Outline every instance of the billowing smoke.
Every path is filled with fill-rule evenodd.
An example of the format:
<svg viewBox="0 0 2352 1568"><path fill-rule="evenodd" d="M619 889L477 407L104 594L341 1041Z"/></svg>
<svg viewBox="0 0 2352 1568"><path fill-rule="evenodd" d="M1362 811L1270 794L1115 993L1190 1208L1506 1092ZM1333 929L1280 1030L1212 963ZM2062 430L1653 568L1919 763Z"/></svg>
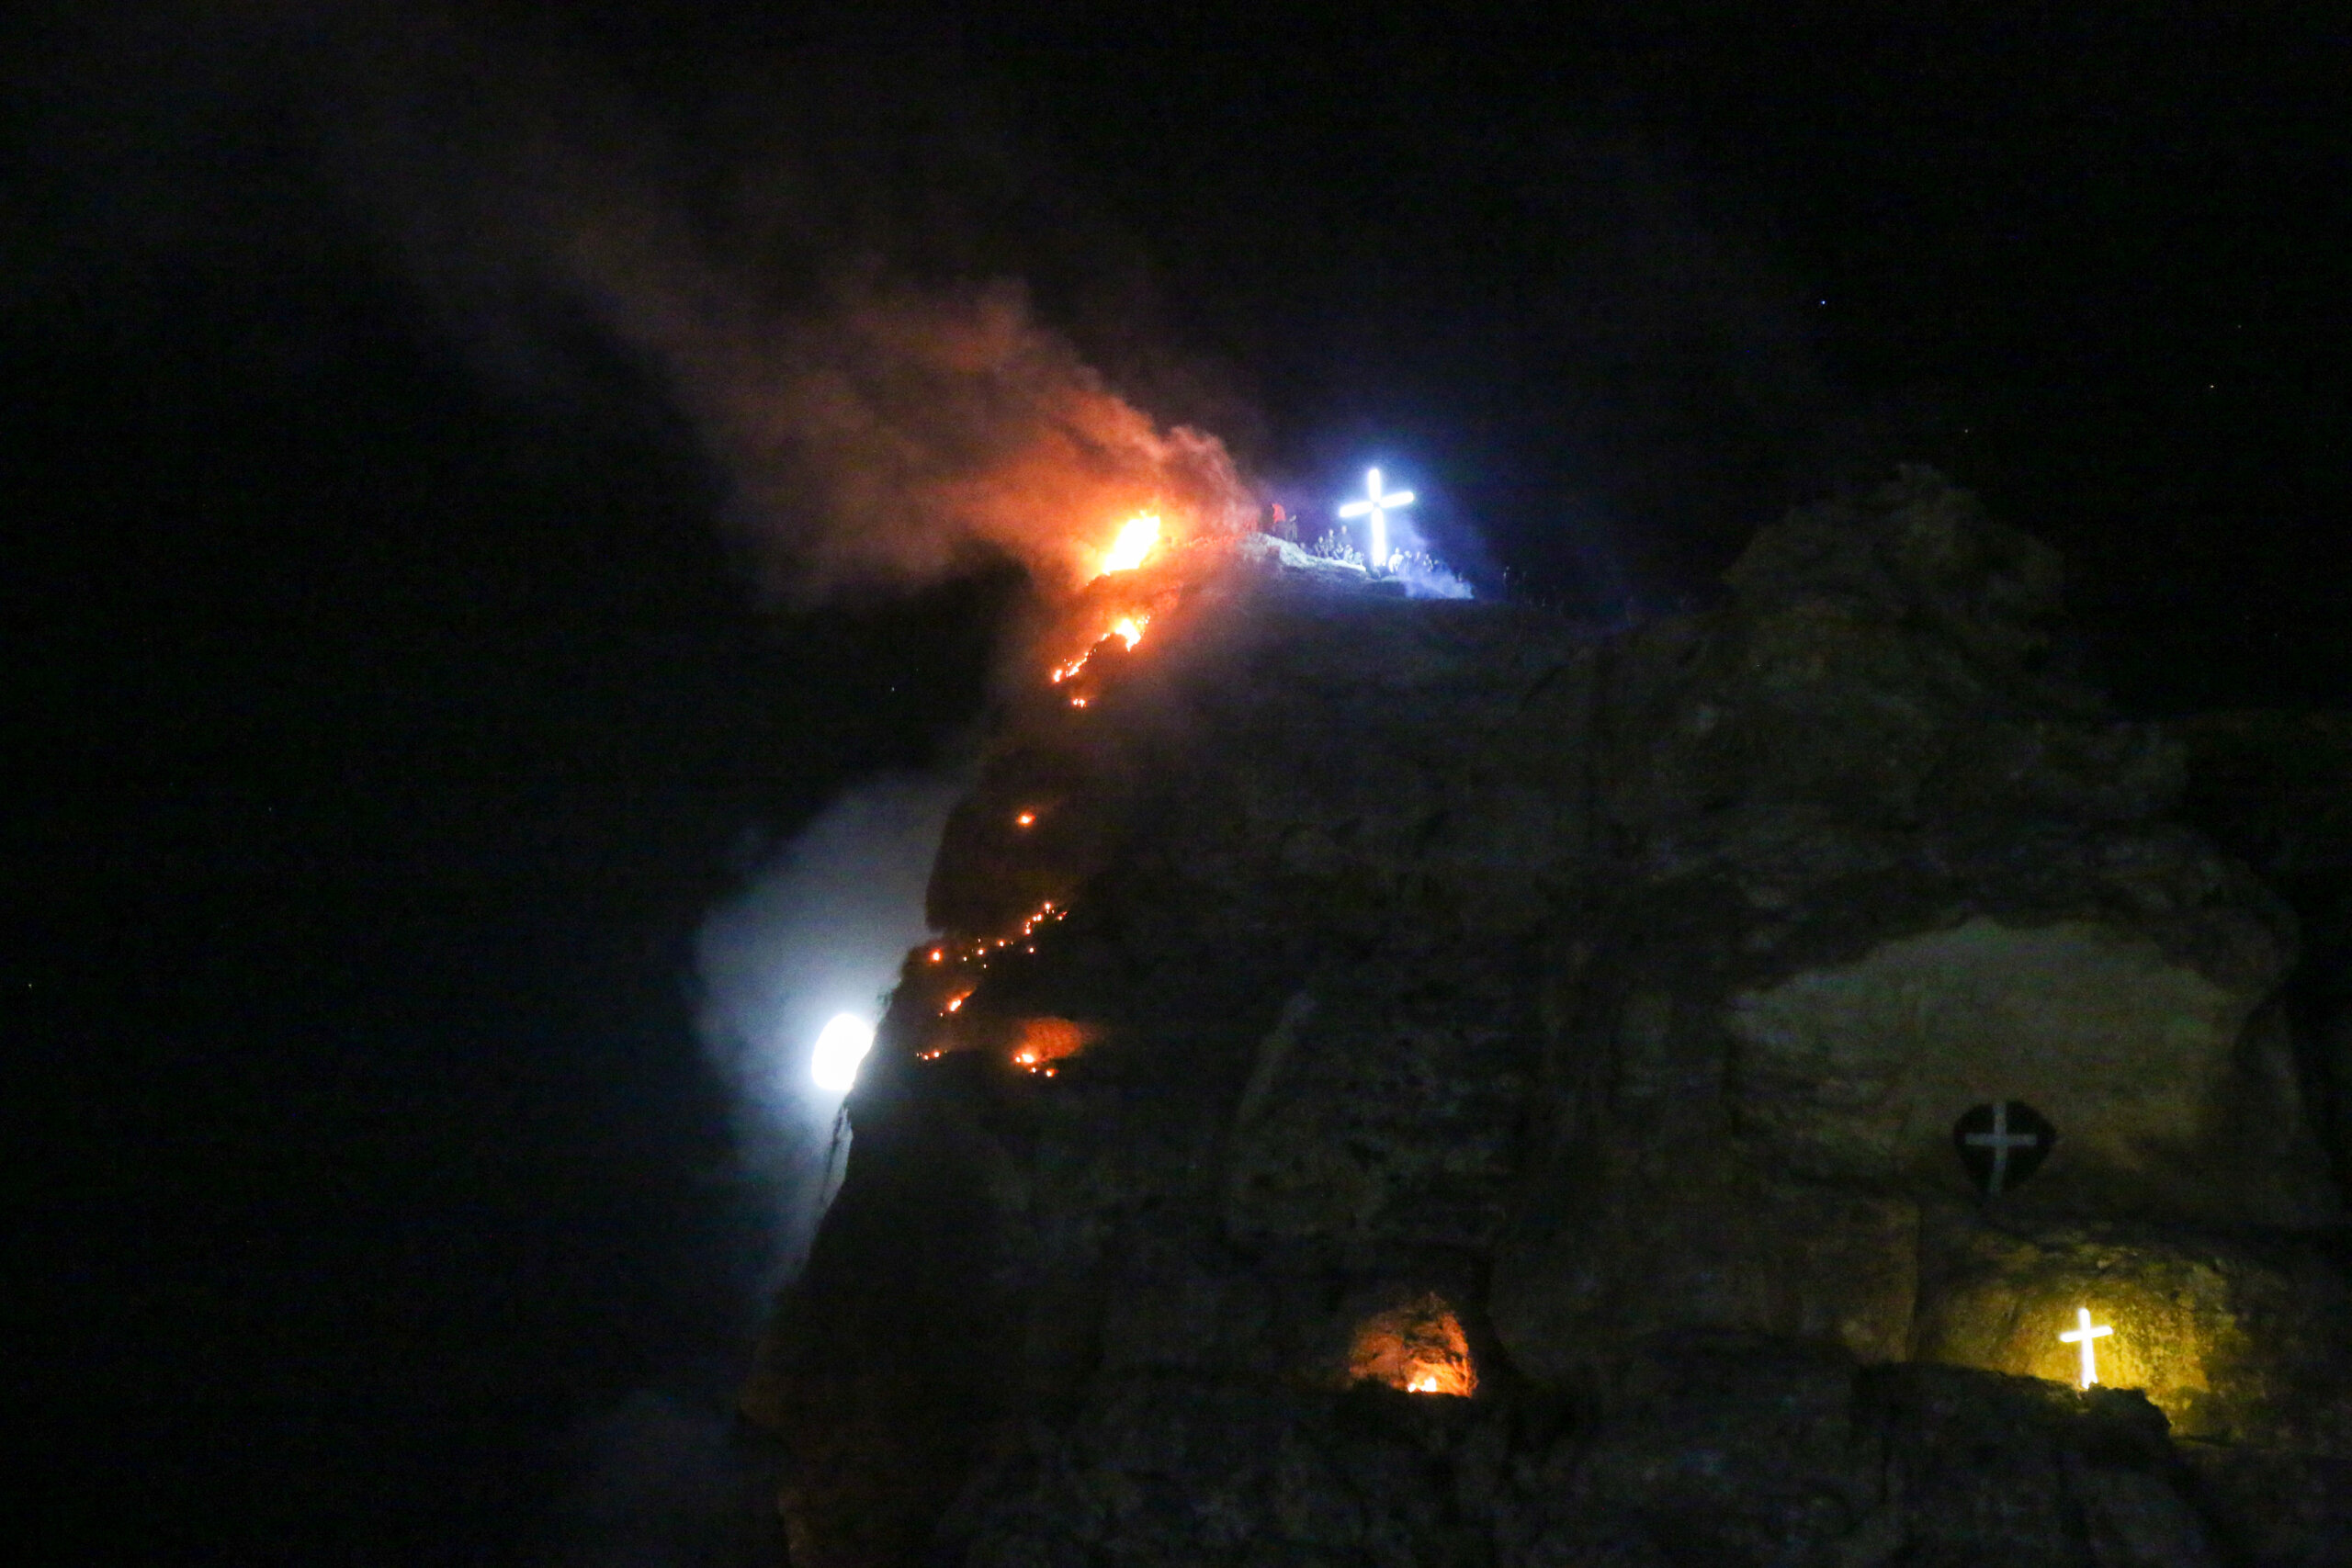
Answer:
<svg viewBox="0 0 2352 1568"><path fill-rule="evenodd" d="M1069 338L1042 320L1015 274L1028 244L975 239L987 231L1039 231L1014 152L959 72L899 51L865 57L788 51L742 62L693 111L634 92L613 65L477 21L459 26L389 21L353 5L342 51L310 65L330 166L400 253L423 293L500 373L560 381L567 333L622 349L683 412L722 485L728 523L752 547L768 592L787 605L918 589L1010 558L1047 603L1094 576L1121 524L1139 510L1162 513L1173 537L1243 527L1256 508L1223 443L1189 425L1163 426L1098 373ZM855 789L816 820L743 898L714 916L702 940L706 1041L739 1099L745 1158L781 1190L779 1265L805 1247L838 1103L807 1080L805 1055L836 1012L877 1016L876 998L922 931L922 891L953 790L933 780L895 779Z"/></svg>
<svg viewBox="0 0 2352 1568"><path fill-rule="evenodd" d="M348 182L455 322L508 368L528 374L581 316L656 377L691 423L727 491L729 518L754 547L773 594L801 606L841 593L914 589L1009 556L1049 595L1091 576L1110 529L1138 509L1162 510L1181 530L1227 530L1255 511L1222 441L1188 425L1164 427L1091 366L1068 336L1043 321L1020 275L1070 228L1025 205L1033 186L964 77L893 51L870 59L779 56L712 90L719 112L655 112L595 67L476 33L417 32L369 55L379 65L333 109L329 130Z"/></svg>
<svg viewBox="0 0 2352 1568"><path fill-rule="evenodd" d="M149 256L165 279L191 254L260 293L280 254L331 252L353 216L385 243L405 281L494 378L540 407L599 411L616 346L684 414L771 595L787 605L917 588L1011 558L1047 599L1090 577L1125 515L1152 508L1178 533L1232 528L1252 509L1232 459L1216 436L1154 420L1033 307L1021 245L961 247L999 195L963 127L902 123L953 98L933 80L878 83L779 63L713 85L699 115L640 96L593 51L566 57L545 31L500 32L495 9L384 6L368 0L258 0L221 8L161 0L98 17L89 43L57 46L78 63L28 100L62 157L102 171L108 193L76 254ZM925 936L922 896L956 782L906 776L854 787L815 820L699 933L700 1036L730 1096L740 1164L772 1213L763 1257L729 1258L749 1303L797 1266L847 1153L837 1134L841 1098L810 1079L810 1047L836 1013L876 1019L905 953ZM725 1396L741 1369L671 1368L585 1427L565 1559L594 1564L735 1561L742 1463L729 1449ZM80 282L63 260L44 273L0 245L0 304L74 299ZM295 197L256 194L249 169L292 149L299 170L268 162ZM730 117L775 131L739 138L711 128ZM328 324L308 352L345 352Z"/></svg>
<svg viewBox="0 0 2352 1568"><path fill-rule="evenodd" d="M326 245L316 214L256 206L225 161L196 155L232 126L305 128L326 189L386 243L409 280L492 374L560 407L583 363L619 349L685 414L773 597L801 607L839 594L912 590L1010 557L1050 596L1091 575L1112 529L1136 510L1160 510L1177 532L1232 528L1255 510L1230 454L1214 434L1158 420L1042 315L1023 276L1060 280L1119 275L1130 265L1120 243L1070 214L960 62L912 50L750 51L698 85L700 102L630 81L620 55L480 13L379 6L367 0L259 0L232 13L161 0L103 23L87 103L40 102L56 141L87 162L115 157L139 222L176 243L196 235L225 258L274 243ZM210 119L151 126L141 160L116 151L133 127L162 118L154 75L168 61L202 83ZM1131 350L1125 369L1177 387L1192 378ZM96 254L140 251L139 235L109 235ZM0 285L22 283L0 254Z"/></svg>
<svg viewBox="0 0 2352 1568"><path fill-rule="evenodd" d="M1035 320L1023 289L1009 282L929 291L863 278L831 280L820 309L761 320L744 297L710 286L680 287L672 266L633 253L634 230L583 231L572 257L622 333L662 366L733 483L736 516L767 548L775 583L801 602L845 589L916 585L978 566L993 551L1017 558L1049 594L1091 578L1116 522L1141 509L1170 512L1198 531L1231 530L1254 510L1226 448L1216 437L1182 425L1168 431L1109 389L1067 341Z"/></svg>

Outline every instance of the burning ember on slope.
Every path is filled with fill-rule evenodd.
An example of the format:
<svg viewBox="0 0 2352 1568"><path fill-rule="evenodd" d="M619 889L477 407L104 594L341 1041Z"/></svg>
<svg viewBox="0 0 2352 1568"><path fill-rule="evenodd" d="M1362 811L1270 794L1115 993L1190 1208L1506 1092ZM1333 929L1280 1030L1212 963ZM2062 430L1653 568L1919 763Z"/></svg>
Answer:
<svg viewBox="0 0 2352 1568"><path fill-rule="evenodd" d="M1082 1050L1094 1037L1095 1032L1072 1020L1042 1015L1023 1020L1010 1056L1011 1064L1036 1076L1054 1077L1057 1071L1054 1064Z"/></svg>
<svg viewBox="0 0 2352 1568"><path fill-rule="evenodd" d="M1049 899L1023 919L1014 934L964 943L939 944L922 951L925 961L952 970L944 990L933 994L937 1017L944 1021L927 1046L914 1054L920 1061L936 1061L951 1054L980 1049L1029 1075L1052 1078L1058 1073L1056 1064L1094 1043L1101 1029L1066 1018L1039 1015L1010 1020L991 1013L985 1002L967 1012L983 982L980 975L1005 948L1018 946L1031 954L1037 952L1034 941L1042 927L1067 918L1068 908Z"/></svg>
<svg viewBox="0 0 2352 1568"><path fill-rule="evenodd" d="M958 969L987 969L991 958L1007 948L1018 946L1027 953L1035 952L1034 938L1042 927L1067 918L1068 909L1048 899L1024 918L1012 935L982 939L951 949L944 945L935 945L925 953L928 964L952 964ZM973 987L967 987L944 999L938 1010L942 1017L958 1011L973 993Z"/></svg>
<svg viewBox="0 0 2352 1568"><path fill-rule="evenodd" d="M944 1044L916 1054L927 1062L975 1043L969 1032L987 1023L963 1012L981 981L971 970L988 970L991 959L1012 947L1034 955L1039 928L1066 918L1068 911L1048 899L1021 919L1018 929L1001 936L958 940L932 946L922 954L928 964L960 972L932 996L939 1019L954 1018L966 1045ZM1148 580L1132 589L1123 586L1086 596L1094 604L1087 618L1098 615L1109 623L1082 651L1047 671L1054 685L1073 680L1114 637L1127 651L1138 647L1151 623L1151 595L1165 586ZM1055 1076L1054 1062L1081 1047L1089 1037L1069 1020L1025 1020L1009 1055L1012 1065L1039 1076ZM1143 567L1162 545L1163 521L1156 513L1136 513L1120 525L1091 582ZM1018 805L1009 813L1010 827L1022 834L1038 827L1046 813L1041 807ZM1091 688L1069 693L1069 706L1085 709L1098 694ZM984 1002L973 1011L985 1016L989 1010Z"/></svg>
<svg viewBox="0 0 2352 1568"><path fill-rule="evenodd" d="M1459 1318L1442 1298L1430 1294L1368 1319L1358 1329L1350 1358L1349 1374L1351 1381L1372 1381L1410 1393L1467 1396L1476 1391L1477 1379L1464 1330Z"/></svg>

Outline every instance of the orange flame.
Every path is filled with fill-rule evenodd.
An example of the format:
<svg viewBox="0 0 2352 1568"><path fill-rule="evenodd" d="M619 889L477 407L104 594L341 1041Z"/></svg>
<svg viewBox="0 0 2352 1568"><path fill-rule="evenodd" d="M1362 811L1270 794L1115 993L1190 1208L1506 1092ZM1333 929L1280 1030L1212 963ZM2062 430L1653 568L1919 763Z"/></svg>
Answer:
<svg viewBox="0 0 2352 1568"><path fill-rule="evenodd" d="M1142 564L1158 541L1161 527L1161 521L1156 514L1141 513L1123 525L1113 547L1104 556L1102 570L1102 575L1131 570Z"/></svg>
<svg viewBox="0 0 2352 1568"><path fill-rule="evenodd" d="M1049 672L1050 682L1058 684L1075 676L1084 670L1102 640L1112 637L1118 637L1130 651L1141 642L1146 628L1151 624L1148 615L1122 615L1087 649L1066 662L1053 667ZM1085 706L1084 701L1073 698L1073 705Z"/></svg>
<svg viewBox="0 0 2352 1568"><path fill-rule="evenodd" d="M1047 1016L1023 1019L1011 1057L1012 1064L1041 1076L1053 1076L1056 1069L1050 1065L1080 1052L1096 1037L1098 1031L1069 1019Z"/></svg>
<svg viewBox="0 0 2352 1568"><path fill-rule="evenodd" d="M967 946L959 942L951 954L945 947L932 948L933 963L952 961L958 969L989 969L990 956L1019 942L1030 953L1035 953L1035 939L1042 926L1067 919L1069 909L1047 899L1023 919L1014 932L996 938L981 937L971 941ZM942 1014L956 1011L975 992L969 987L941 1006Z"/></svg>

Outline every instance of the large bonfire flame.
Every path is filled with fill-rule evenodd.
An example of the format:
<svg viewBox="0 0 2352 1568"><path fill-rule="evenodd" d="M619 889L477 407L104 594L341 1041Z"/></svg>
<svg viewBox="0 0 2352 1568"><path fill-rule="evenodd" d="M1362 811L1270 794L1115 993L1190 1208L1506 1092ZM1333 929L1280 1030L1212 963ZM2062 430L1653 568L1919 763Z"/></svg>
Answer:
<svg viewBox="0 0 2352 1568"><path fill-rule="evenodd" d="M1161 530L1161 521L1157 514L1141 513L1123 525L1113 547L1103 557L1102 575L1133 570L1142 564L1157 543Z"/></svg>
<svg viewBox="0 0 2352 1568"><path fill-rule="evenodd" d="M1158 547L1164 528L1158 513L1141 513L1123 523L1112 546L1102 556L1102 568L1093 580L1096 583L1114 574L1132 571L1145 564ZM1060 685L1080 674L1099 649L1110 638L1115 637L1130 651L1140 643L1152 617L1147 611L1133 610L1114 615L1107 627L1094 636L1083 649L1049 669L1049 682ZM1070 695L1070 705L1080 708L1088 706L1089 698L1080 693Z"/></svg>

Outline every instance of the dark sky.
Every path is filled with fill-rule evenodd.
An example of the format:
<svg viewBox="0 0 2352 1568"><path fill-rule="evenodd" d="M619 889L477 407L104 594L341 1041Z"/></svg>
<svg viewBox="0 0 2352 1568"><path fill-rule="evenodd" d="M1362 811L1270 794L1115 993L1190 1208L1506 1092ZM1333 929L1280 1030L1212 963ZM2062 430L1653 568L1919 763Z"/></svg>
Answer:
<svg viewBox="0 0 2352 1568"><path fill-rule="evenodd" d="M616 304L552 272L504 182L519 147L559 146L572 194L626 187L663 216L644 231L796 301L837 267L878 269L920 289L1019 276L1043 319L1146 410L1214 428L1273 495L1320 504L1377 456L1418 485L1440 547L1490 584L1605 617L1695 604L1756 524L1907 458L1935 461L2071 556L2086 658L2131 711L2352 703L2342 567L2352 521L2352 53L2346 36L2265 28L1480 30L1366 22L1345 38L1158 21L1109 33L775 21L683 1L431 25L359 7L41 8L10 25L0 183L10 786L5 873L19 933L0 954L17 1163L34 1179L6 1275L64 1288L9 1297L10 1383L56 1470L44 1516L117 1562L544 1562L595 1486L594 1438L633 1392L713 1403L741 1365L758 1206L729 1166L725 1099L692 1033L692 934L750 863L855 780L930 761L982 707L991 633L1018 581L1001 565L792 609L759 607L780 570L698 406Z"/></svg>

